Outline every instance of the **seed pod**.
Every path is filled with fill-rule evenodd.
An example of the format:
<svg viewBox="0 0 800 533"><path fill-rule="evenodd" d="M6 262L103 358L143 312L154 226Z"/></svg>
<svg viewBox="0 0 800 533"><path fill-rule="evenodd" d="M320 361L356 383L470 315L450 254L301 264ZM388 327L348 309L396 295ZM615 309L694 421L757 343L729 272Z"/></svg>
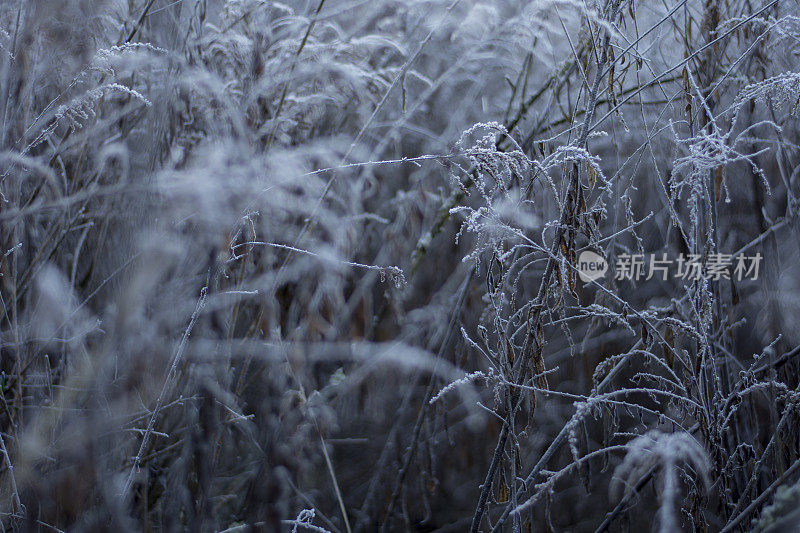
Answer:
<svg viewBox="0 0 800 533"><path fill-rule="evenodd" d="M502 479L498 491L498 497L497 499L498 503L504 503L508 501L509 497L509 489L504 479Z"/></svg>
<svg viewBox="0 0 800 533"><path fill-rule="evenodd" d="M534 353L532 358L534 375L536 376L536 385L539 389L549 390L549 384L545 371L546 371L541 351L538 351Z"/></svg>

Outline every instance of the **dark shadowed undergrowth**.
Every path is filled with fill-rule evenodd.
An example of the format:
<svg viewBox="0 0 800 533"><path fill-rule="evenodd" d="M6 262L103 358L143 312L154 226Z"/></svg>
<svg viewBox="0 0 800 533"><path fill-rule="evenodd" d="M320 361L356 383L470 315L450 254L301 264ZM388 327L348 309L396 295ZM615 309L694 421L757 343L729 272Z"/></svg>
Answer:
<svg viewBox="0 0 800 533"><path fill-rule="evenodd" d="M798 531L800 498L800 246L798 221L800 168L800 4L795 0L498 0L295 0L4 0L0 9L0 522L7 531L661 531ZM584 277L586 251L609 268L603 277ZM641 277L624 267L641 258Z"/></svg>

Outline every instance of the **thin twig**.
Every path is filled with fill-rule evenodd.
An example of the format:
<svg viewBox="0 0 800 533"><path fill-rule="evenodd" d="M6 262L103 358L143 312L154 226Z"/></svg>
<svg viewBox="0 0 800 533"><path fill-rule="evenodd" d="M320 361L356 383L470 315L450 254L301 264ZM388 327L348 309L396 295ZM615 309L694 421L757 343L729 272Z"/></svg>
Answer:
<svg viewBox="0 0 800 533"><path fill-rule="evenodd" d="M137 455L134 457L133 464L125 482L121 496L123 500L126 499L147 447L161 409L177 373L177 367L183 356L188 340L201 312L206 305L208 289L210 282L210 272L208 283L201 289L198 301L172 361L164 383L149 418L146 431L143 436Z"/></svg>

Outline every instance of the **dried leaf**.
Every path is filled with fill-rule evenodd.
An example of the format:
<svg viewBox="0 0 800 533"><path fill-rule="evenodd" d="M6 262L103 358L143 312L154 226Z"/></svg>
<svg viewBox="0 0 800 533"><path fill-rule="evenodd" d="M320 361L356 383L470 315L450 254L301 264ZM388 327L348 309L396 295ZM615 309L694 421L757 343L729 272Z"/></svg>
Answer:
<svg viewBox="0 0 800 533"><path fill-rule="evenodd" d="M721 197L721 190L725 174L725 167L721 165L715 168L714 174L715 198L718 202Z"/></svg>
<svg viewBox="0 0 800 533"><path fill-rule="evenodd" d="M672 368L674 365L674 332L671 326L667 326L664 335L664 340L666 341L666 345L663 348L663 355L668 364Z"/></svg>
<svg viewBox="0 0 800 533"><path fill-rule="evenodd" d="M732 298L732 302L734 306L738 305L740 300L738 291L734 282L732 278L730 281L731 292Z"/></svg>

